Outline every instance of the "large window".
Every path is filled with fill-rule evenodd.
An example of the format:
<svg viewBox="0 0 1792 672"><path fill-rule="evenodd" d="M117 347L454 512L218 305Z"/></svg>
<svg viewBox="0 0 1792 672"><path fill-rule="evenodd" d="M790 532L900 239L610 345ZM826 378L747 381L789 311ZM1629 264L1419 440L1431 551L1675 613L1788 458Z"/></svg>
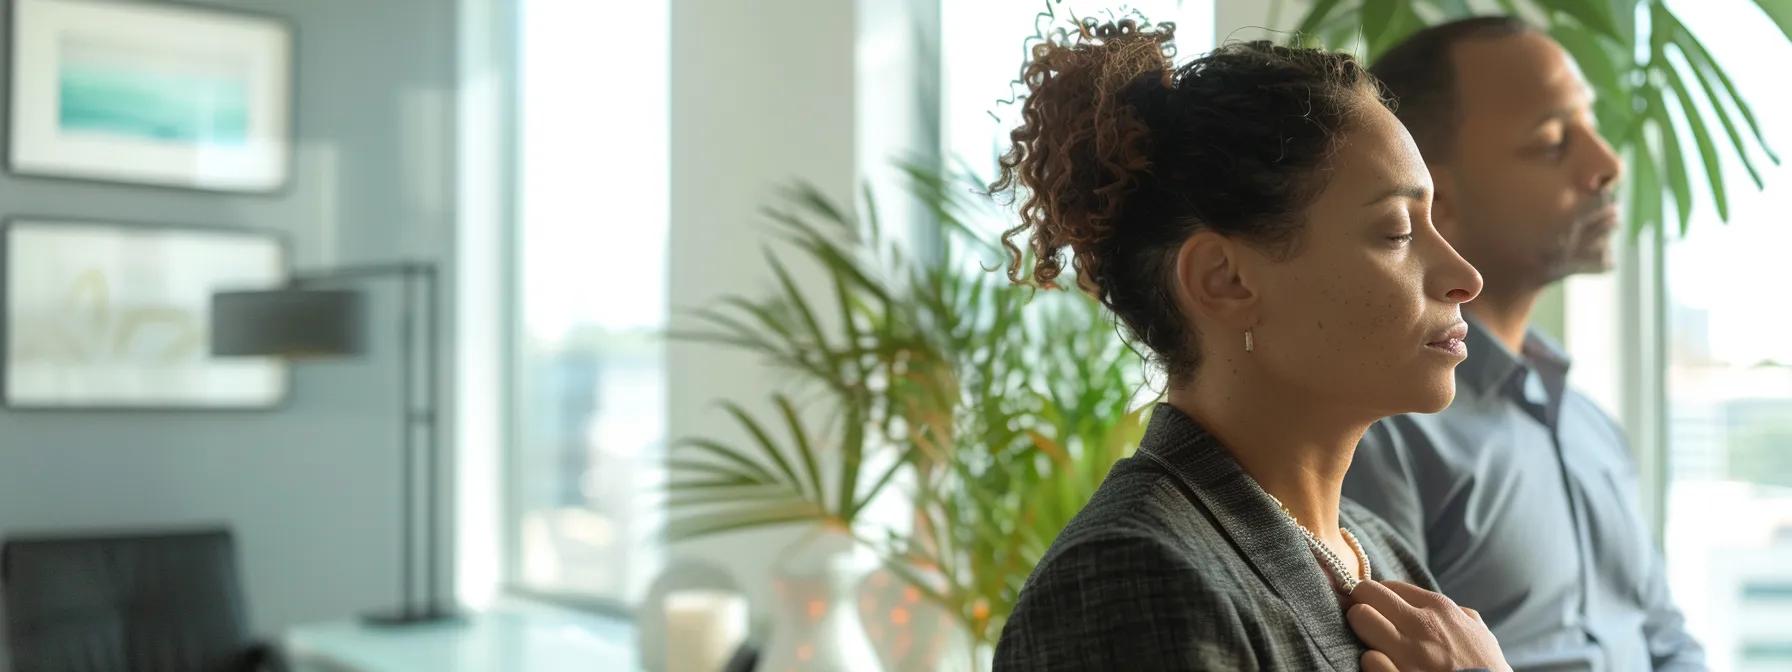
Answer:
<svg viewBox="0 0 1792 672"><path fill-rule="evenodd" d="M1694 630L1709 649L1713 670L1792 670L1792 308L1786 258L1792 247L1792 169L1762 162L1766 191L1758 194L1739 167L1729 173L1733 203L1728 226L1709 207L1699 208L1689 236L1667 243L1662 318L1668 321L1667 422L1668 429L1666 550L1672 587ZM1792 62L1792 48L1778 30L1747 2L1680 2L1674 8L1730 72L1764 126L1770 144L1783 154L1792 151L1792 92L1785 87L1784 63Z"/></svg>
<svg viewBox="0 0 1792 672"><path fill-rule="evenodd" d="M520 327L513 335L512 365L516 393L511 410L510 582L525 589L590 597L623 605L638 599L660 561L653 538L661 519L644 486L659 477L666 432L663 347L655 334L666 325L667 165L667 0L630 2L623 30L610 3L527 0L520 7L519 101L519 229L513 302Z"/></svg>

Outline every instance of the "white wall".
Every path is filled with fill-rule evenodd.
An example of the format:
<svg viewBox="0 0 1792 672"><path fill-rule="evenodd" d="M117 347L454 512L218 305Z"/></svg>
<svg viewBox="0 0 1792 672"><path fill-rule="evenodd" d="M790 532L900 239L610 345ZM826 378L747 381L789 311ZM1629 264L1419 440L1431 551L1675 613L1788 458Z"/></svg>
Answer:
<svg viewBox="0 0 1792 672"><path fill-rule="evenodd" d="M776 288L759 248L768 238L758 211L779 186L803 179L842 202L850 202L856 180L855 125L855 14L853 2L672 0L669 298L673 310L672 329L687 324L678 311L708 304L728 292L760 294ZM702 436L737 438L743 436L714 403L719 398L739 400L751 411L767 412L770 373L750 357L713 346L674 341L667 347L669 437ZM671 550L674 557L701 557L729 569L757 606L770 603L768 574L773 556L795 537L794 532L747 533L688 544ZM824 281L815 268L791 268L799 286Z"/></svg>

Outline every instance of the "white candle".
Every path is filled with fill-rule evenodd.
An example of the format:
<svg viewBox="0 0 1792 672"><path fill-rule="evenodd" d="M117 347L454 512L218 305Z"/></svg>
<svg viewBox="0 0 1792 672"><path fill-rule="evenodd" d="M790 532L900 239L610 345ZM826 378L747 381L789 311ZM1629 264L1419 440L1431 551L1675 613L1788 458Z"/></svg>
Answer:
<svg viewBox="0 0 1792 672"><path fill-rule="evenodd" d="M738 593L715 590L672 591L666 598L665 610L666 624L666 672L720 672L747 635L748 623L747 601Z"/></svg>

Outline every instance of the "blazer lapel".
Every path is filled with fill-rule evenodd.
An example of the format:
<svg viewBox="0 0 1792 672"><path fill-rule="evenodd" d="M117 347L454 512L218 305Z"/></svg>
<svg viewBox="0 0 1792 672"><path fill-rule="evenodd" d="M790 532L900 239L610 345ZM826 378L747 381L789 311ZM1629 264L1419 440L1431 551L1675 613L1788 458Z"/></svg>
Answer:
<svg viewBox="0 0 1792 672"><path fill-rule="evenodd" d="M1163 465L1184 484L1195 505L1210 512L1224 534L1265 583L1295 615L1307 635L1335 668L1357 670L1361 647L1343 620L1343 603L1301 534L1286 518L1266 492L1240 466L1224 446L1186 415L1169 404L1156 405L1138 453Z"/></svg>

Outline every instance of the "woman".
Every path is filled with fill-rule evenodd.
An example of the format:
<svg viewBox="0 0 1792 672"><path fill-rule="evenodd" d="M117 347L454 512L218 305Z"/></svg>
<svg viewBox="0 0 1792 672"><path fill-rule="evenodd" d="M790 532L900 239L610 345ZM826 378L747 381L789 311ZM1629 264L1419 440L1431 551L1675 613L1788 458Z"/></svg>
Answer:
<svg viewBox="0 0 1792 672"><path fill-rule="evenodd" d="M1384 522L1339 495L1356 444L1369 425L1388 414L1441 411L1454 397L1453 368L1466 357L1459 306L1479 293L1481 278L1430 225L1430 178L1414 145L1366 72L1348 55L1254 43L1228 46L1177 68L1166 58L1169 30L1085 21L1080 35L1036 47L1024 77L1030 90L995 190L1018 194L1022 224L1006 234L1012 279L1055 287L1068 249L1076 283L1109 308L1167 372L1167 401L1156 409L1137 455L1116 465L1090 502L1055 541L1029 579L997 646L997 669L1409 670L1506 668L1497 645L1477 615L1444 599L1409 548ZM1012 240L1029 235L1029 257Z"/></svg>

